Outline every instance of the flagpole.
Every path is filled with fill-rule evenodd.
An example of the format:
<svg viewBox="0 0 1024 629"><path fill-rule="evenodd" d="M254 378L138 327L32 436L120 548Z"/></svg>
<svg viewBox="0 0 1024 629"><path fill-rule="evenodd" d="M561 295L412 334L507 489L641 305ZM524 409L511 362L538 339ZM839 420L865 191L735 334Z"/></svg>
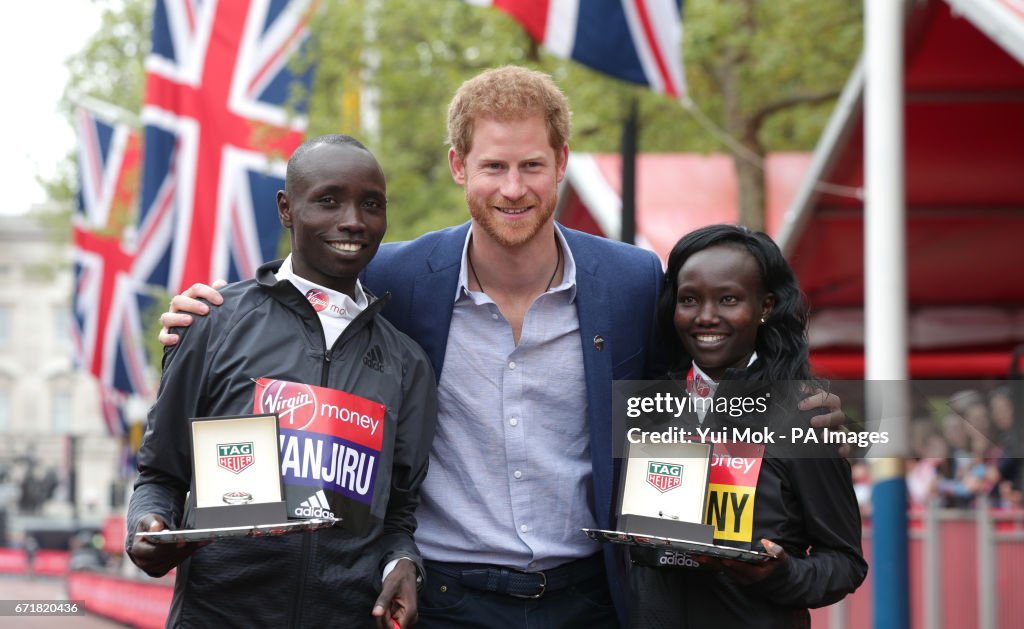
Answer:
<svg viewBox="0 0 1024 629"><path fill-rule="evenodd" d="M622 173L620 241L630 244L635 244L636 240L636 163L638 148L638 105L635 97L631 103L626 117L624 121L621 145Z"/></svg>
<svg viewBox="0 0 1024 629"><path fill-rule="evenodd" d="M907 310L904 166L904 69L903 46L904 2L891 0L865 0L865 50L864 149L865 197L864 212L865 322L865 372L868 406L886 423L893 447L877 453L871 462L873 538L872 542L873 616L875 629L902 629L910 627L907 525L907 497L904 462L907 427Z"/></svg>

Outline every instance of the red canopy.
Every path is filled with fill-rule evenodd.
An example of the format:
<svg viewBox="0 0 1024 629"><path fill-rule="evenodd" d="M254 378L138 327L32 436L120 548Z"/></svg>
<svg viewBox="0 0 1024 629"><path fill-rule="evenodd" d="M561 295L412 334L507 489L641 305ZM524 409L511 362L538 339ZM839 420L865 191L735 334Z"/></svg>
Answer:
<svg viewBox="0 0 1024 629"><path fill-rule="evenodd" d="M1012 347L1024 342L1024 65L1024 14L1011 11L1012 0L961 0L953 2L964 14L955 16L947 3L934 0L916 4L906 23L905 118L908 294L910 310L910 371L913 377L1006 377ZM855 196L822 191L818 181L859 192L863 185L863 71L859 67L851 78L814 155L807 177L785 218L779 240L810 299L813 311L811 335L817 369L842 377L862 377L864 265L863 201ZM989 29L1000 44L980 29Z"/></svg>
<svg viewBox="0 0 1024 629"><path fill-rule="evenodd" d="M637 217L637 243L658 253L664 262L673 246L681 236L701 226L718 223L736 223L738 219L738 187L731 157L721 154L667 154L642 154L637 157ZM589 154L571 153L565 181L560 194L558 220L566 226L615 239L620 237L621 215L621 156L617 154ZM767 232L775 234L781 224L785 209L789 206L807 170L811 158L809 153L775 153L765 159L766 180Z"/></svg>

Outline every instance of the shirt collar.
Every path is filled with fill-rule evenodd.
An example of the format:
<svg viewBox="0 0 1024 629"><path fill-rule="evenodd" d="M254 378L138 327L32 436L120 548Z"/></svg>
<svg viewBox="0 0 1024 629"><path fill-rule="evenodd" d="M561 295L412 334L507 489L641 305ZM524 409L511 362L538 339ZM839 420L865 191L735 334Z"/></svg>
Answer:
<svg viewBox="0 0 1024 629"><path fill-rule="evenodd" d="M352 316L368 307L368 298L358 278L356 280L354 291L354 298L335 290L317 284L299 276L294 272L291 253L289 254L282 263L275 276L278 281L289 280L308 299L310 290L317 289L324 292L331 303L339 303L347 306L343 311Z"/></svg>
<svg viewBox="0 0 1024 629"><path fill-rule="evenodd" d="M688 394L693 397L698 397L708 399L712 399L716 396L720 383L713 380L695 363L692 363L690 372L687 377L687 381L686 386ZM705 403L697 406L696 412L699 421L702 425L709 409ZM755 350L747 363L748 368L756 361L757 355Z"/></svg>
<svg viewBox="0 0 1024 629"><path fill-rule="evenodd" d="M555 233L563 254L563 273L561 283L551 287L550 292L569 291L569 302L573 303L576 293L576 267L572 253L561 231L561 227L556 222ZM465 295L477 303L488 301L490 298L484 298L482 293L471 291L468 284L468 248L472 233L472 226L467 232L466 238L463 247L458 282L454 298L455 302Z"/></svg>
<svg viewBox="0 0 1024 629"><path fill-rule="evenodd" d="M711 378L694 362L692 366L695 379L700 378L704 380L710 387L711 391L709 397L713 397L718 387L718 383ZM757 354L754 350L746 366L748 369L757 359Z"/></svg>

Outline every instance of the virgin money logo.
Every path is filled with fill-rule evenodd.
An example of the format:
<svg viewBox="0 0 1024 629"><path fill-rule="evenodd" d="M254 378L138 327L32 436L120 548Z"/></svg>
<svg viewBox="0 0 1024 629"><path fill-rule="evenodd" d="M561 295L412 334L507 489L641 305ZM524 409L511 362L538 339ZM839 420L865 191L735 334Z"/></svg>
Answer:
<svg viewBox="0 0 1024 629"><path fill-rule="evenodd" d="M256 413L278 414L279 424L282 428L303 430L315 419L318 403L315 395L311 387L305 384L276 380L270 382L262 391L258 390L258 395Z"/></svg>
<svg viewBox="0 0 1024 629"><path fill-rule="evenodd" d="M329 304L329 299L324 291L316 288L312 288L304 295L317 312L323 311Z"/></svg>
<svg viewBox="0 0 1024 629"><path fill-rule="evenodd" d="M710 386L705 379L698 376L695 380L696 380L695 387L696 392L699 397L708 397L710 393Z"/></svg>

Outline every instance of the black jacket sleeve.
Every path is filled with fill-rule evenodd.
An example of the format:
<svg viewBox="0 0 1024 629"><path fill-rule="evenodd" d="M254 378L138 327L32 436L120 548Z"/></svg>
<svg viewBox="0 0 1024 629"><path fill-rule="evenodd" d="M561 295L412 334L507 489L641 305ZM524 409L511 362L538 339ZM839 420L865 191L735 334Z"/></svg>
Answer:
<svg viewBox="0 0 1024 629"><path fill-rule="evenodd" d="M188 430L188 418L199 416L208 355L211 351L210 340L213 317L197 317L191 328L175 330L181 337L179 344L165 350L159 393L154 404L149 410L146 429L138 454L138 474L133 495L129 502L126 521L127 533L126 548L130 548L136 526L141 518L150 513L163 518L169 528L183 526L185 494L189 491L192 475L191 451Z"/></svg>
<svg viewBox="0 0 1024 629"><path fill-rule="evenodd" d="M381 551L380 568L393 559L407 557L416 563L419 574L423 574L422 558L413 540L416 524L414 512L419 502L419 489L427 473L428 457L437 422L437 396L434 372L425 354L417 346L403 362L402 394L403 398L397 421L397 432L394 449L390 493L379 547Z"/></svg>
<svg viewBox="0 0 1024 629"><path fill-rule="evenodd" d="M808 548L785 547L789 560L763 582L753 585L752 589L779 606L816 608L832 604L855 590L865 579L868 567L861 550L861 520L855 495L851 484L849 463L835 454L820 457L791 459L786 462L788 480L802 510L802 526L810 543Z"/></svg>

